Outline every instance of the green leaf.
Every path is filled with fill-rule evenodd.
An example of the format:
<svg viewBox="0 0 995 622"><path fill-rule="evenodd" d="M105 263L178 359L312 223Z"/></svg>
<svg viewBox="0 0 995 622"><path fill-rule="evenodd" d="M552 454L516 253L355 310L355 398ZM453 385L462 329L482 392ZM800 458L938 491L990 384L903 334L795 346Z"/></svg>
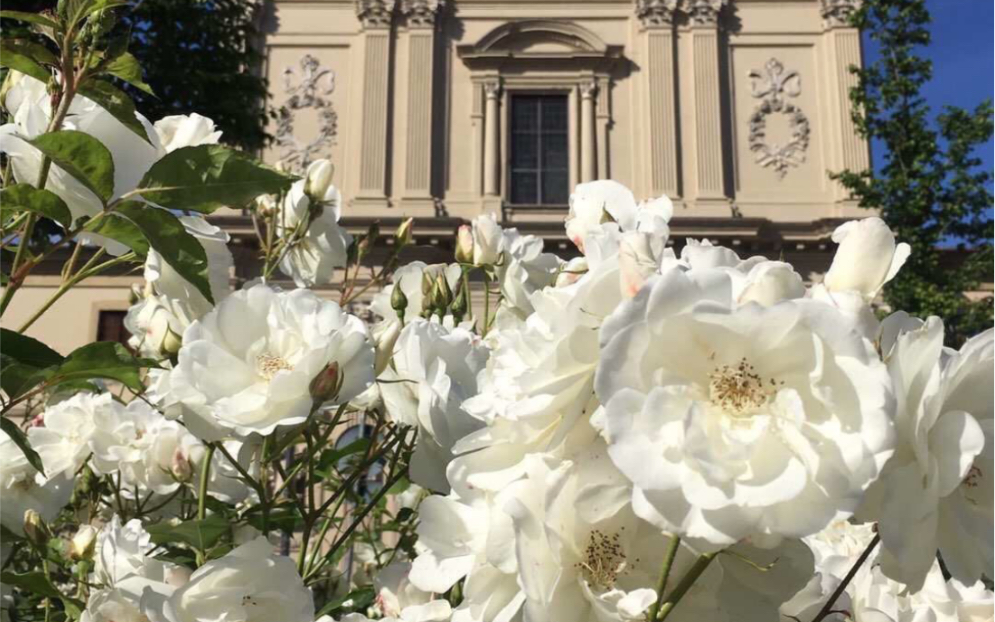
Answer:
<svg viewBox="0 0 995 622"><path fill-rule="evenodd" d="M40 473L44 475L44 469L42 459L31 446L25 433L10 419L6 417L0 417L0 427L22 451L27 459L30 465ZM8 582L5 577L4 582Z"/></svg>
<svg viewBox="0 0 995 622"><path fill-rule="evenodd" d="M68 596L59 591L41 571L33 571L21 574L10 572L3 572L0 576L0 582L28 591L37 595L61 601L65 609L65 613L72 619L79 619L85 604L77 599Z"/></svg>
<svg viewBox="0 0 995 622"><path fill-rule="evenodd" d="M213 304L213 298L210 286L207 254L198 240L187 232L181 221L169 211L136 202L126 202L117 206L113 213L127 219L141 231L150 244L177 273L197 288L206 299Z"/></svg>
<svg viewBox="0 0 995 622"><path fill-rule="evenodd" d="M225 517L215 514L203 519L197 519L186 521L176 525L165 522L147 526L146 529L150 535L153 543L162 545L178 543L185 543L201 551L205 551L215 544L224 535L229 531L231 524Z"/></svg>
<svg viewBox="0 0 995 622"><path fill-rule="evenodd" d="M219 145L204 145L178 149L168 154L154 164L146 174L139 186L144 189L142 196L152 202L168 208L190 210L209 213L222 206L243 206L260 195L277 193L289 187L295 179L262 164L246 155Z"/></svg>
<svg viewBox="0 0 995 622"><path fill-rule="evenodd" d="M0 66L7 67L25 74L47 84L52 76L51 71L45 68L41 62L36 56L39 49L50 55L50 51L38 44L11 40L0 42Z"/></svg>
<svg viewBox="0 0 995 622"><path fill-rule="evenodd" d="M107 73L116 77L151 95L155 95L151 88L143 79L143 71L136 57L127 52L123 52L112 59L104 69Z"/></svg>
<svg viewBox="0 0 995 622"><path fill-rule="evenodd" d="M0 354L0 388L7 394L8 398L12 400L22 395L28 390L37 385L43 378L39 368L20 363L6 354Z"/></svg>
<svg viewBox="0 0 995 622"><path fill-rule="evenodd" d="M150 246L142 231L133 223L124 217L111 211L93 219L86 224L84 231L97 234L114 240L128 247L141 257L147 256Z"/></svg>
<svg viewBox="0 0 995 622"><path fill-rule="evenodd" d="M103 108L134 133L147 142L151 142L145 127L137 117L134 103L128 95L108 82L99 80L92 80L84 83L79 89L80 94L89 98Z"/></svg>
<svg viewBox="0 0 995 622"><path fill-rule="evenodd" d="M62 355L43 343L31 337L17 333L8 329L0 328L0 350L3 354L12 358L20 363L38 368L42 368L60 364L65 359Z"/></svg>
<svg viewBox="0 0 995 622"><path fill-rule="evenodd" d="M58 28L58 24L54 21L38 13L34 13L5 10L0 12L0 18L7 18L30 23L54 29Z"/></svg>
<svg viewBox="0 0 995 622"><path fill-rule="evenodd" d="M105 203L112 197L114 189L114 164L110 151L97 139L85 133L73 130L62 130L43 134L33 139L25 139L59 166L93 192Z"/></svg>
<svg viewBox="0 0 995 622"><path fill-rule="evenodd" d="M21 183L3 189L0 193L0 211L5 212L13 212L30 211L55 221L68 230L72 224L71 212L66 204L59 196L48 190L35 188L29 184ZM1 217L6 220L6 214Z"/></svg>
<svg viewBox="0 0 995 622"><path fill-rule="evenodd" d="M366 451L370 444L370 439L366 438L360 438L353 441L344 447L334 449L321 453L316 469L321 470L326 470L333 466L337 467L339 462L344 458L351 455Z"/></svg>
<svg viewBox="0 0 995 622"><path fill-rule="evenodd" d="M69 382L99 378L117 381L137 392L142 390L143 386L139 370L145 367L154 367L158 364L153 360L136 358L121 344L114 342L96 342L81 347L71 353L62 364L46 373L46 385L50 387Z"/></svg>

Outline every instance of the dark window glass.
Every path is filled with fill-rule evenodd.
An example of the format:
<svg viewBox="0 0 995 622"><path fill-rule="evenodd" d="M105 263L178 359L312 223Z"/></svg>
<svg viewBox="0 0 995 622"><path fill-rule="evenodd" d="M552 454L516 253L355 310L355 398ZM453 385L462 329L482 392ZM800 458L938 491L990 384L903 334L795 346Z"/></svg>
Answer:
<svg viewBox="0 0 995 622"><path fill-rule="evenodd" d="M383 462L378 460L372 463L355 482L354 491L361 499L368 500L383 486ZM373 426L364 423L360 423L345 430L335 441L335 450L341 450L363 439L372 440ZM362 450L353 452L337 461L336 468L346 477L352 475L355 469L364 462L365 448Z"/></svg>
<svg viewBox="0 0 995 622"><path fill-rule="evenodd" d="M128 312L124 310L101 310L98 316L97 341L107 341L118 342L128 347L128 341L131 335L125 326L125 318Z"/></svg>
<svg viewBox="0 0 995 622"><path fill-rule="evenodd" d="M522 95L512 95L511 101L510 156L510 200L512 204L527 205L562 205L568 202L568 168L569 164L567 126L567 97L563 95Z"/></svg>

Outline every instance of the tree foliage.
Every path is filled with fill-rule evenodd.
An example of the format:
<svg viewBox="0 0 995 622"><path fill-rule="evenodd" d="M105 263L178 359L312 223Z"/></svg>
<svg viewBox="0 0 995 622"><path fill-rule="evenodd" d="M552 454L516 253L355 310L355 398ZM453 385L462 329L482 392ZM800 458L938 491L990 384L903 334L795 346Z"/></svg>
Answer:
<svg viewBox="0 0 995 622"><path fill-rule="evenodd" d="M991 175L975 151L993 136L992 101L983 101L973 111L947 105L935 116L920 91L932 76L932 62L920 53L930 42L930 15L923 0L867 0L854 16L855 24L880 46L880 59L862 68L853 68L859 82L851 92L856 126L861 135L884 148L878 171L844 171L832 174L866 208L877 209L899 238L915 249L906 266L884 291L888 306L919 316L938 315L945 321L948 345L956 345L992 324L992 297L972 301L963 294L992 279L992 212ZM951 248L955 246L963 260L954 267L950 264Z"/></svg>
<svg viewBox="0 0 995 622"><path fill-rule="evenodd" d="M212 119L223 132L222 141L251 151L264 147L268 138L265 130L267 83L257 70L262 58L254 43L259 35L256 22L261 4L255 0L144 0L133 2L109 37L127 41L130 32L129 51L144 70L144 82L139 84L127 79L130 67L122 66L118 76L123 81L122 85L134 101L137 110L149 118L158 119L168 115L197 113ZM37 13L44 10L55 11L56 0L12 0L3 4L5 9ZM4 22L5 30L24 25Z"/></svg>

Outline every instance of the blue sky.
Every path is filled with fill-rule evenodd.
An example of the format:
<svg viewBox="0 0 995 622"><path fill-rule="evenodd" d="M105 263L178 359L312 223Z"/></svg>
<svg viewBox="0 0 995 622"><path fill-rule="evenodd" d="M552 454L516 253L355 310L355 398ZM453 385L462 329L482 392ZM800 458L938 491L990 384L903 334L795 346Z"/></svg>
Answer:
<svg viewBox="0 0 995 622"><path fill-rule="evenodd" d="M936 114L945 103L971 109L986 98L993 99L993 77L995 70L993 59L993 22L995 18L995 3L991 0L926 0L933 19L931 27L932 43L924 52L933 62L933 79L925 88L924 95ZM993 165L993 141L979 151L990 171ZM874 44L865 37L865 63L873 62L877 54ZM879 150L875 149L873 154L877 156Z"/></svg>

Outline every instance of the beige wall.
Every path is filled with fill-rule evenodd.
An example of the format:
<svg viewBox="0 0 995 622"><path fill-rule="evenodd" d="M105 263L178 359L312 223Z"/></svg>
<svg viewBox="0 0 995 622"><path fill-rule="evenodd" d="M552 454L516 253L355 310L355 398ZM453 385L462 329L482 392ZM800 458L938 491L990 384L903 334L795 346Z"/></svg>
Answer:
<svg viewBox="0 0 995 622"><path fill-rule="evenodd" d="M96 340L99 314L103 310L127 310L130 303L131 285L141 283L136 277L94 277L76 286L64 295L27 330L26 334L42 341L64 355L77 348ZM3 316L0 325L11 330L19 330L29 318L49 300L59 286L60 278L56 276L31 276L19 290Z"/></svg>

